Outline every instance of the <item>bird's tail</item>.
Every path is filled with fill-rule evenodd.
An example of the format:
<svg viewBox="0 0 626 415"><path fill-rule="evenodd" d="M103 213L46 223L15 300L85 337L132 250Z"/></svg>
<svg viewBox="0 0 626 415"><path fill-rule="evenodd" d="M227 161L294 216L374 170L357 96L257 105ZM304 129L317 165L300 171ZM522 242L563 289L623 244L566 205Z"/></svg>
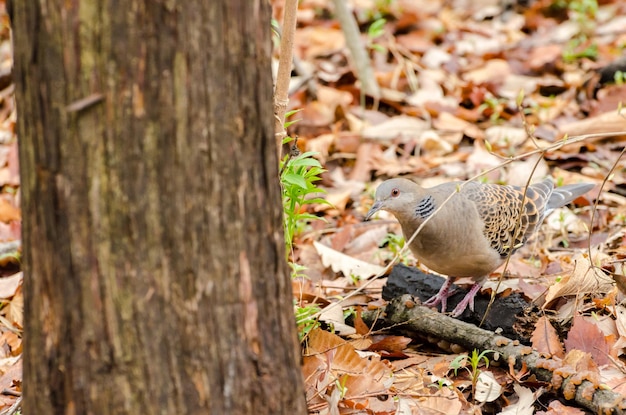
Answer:
<svg viewBox="0 0 626 415"><path fill-rule="evenodd" d="M554 188L546 205L544 216L547 216L551 211L567 204L571 202L575 199L591 190L594 186L594 184L588 183L577 183Z"/></svg>

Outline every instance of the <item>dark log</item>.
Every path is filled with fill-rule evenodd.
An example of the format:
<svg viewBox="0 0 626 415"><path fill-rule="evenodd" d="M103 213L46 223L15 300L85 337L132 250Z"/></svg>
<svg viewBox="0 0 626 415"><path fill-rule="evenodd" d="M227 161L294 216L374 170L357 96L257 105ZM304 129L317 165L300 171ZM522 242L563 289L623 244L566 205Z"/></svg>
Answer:
<svg viewBox="0 0 626 415"><path fill-rule="evenodd" d="M501 334L528 344L529 340L523 332L518 329L518 317L527 315L531 313L531 305L518 293L514 293L505 297L497 295L493 304L482 325L480 323L487 310L491 295L479 293L475 298L474 311L467 309L459 319L480 326L487 330L494 331L501 329ZM387 301L405 294L409 294L418 298L423 302L436 294L444 282L444 278L436 275L424 273L415 268L408 267L400 264L393 268L383 289L382 297ZM464 297L468 291L460 287L452 286L457 288L456 293L449 298L447 307L448 311L452 310Z"/></svg>

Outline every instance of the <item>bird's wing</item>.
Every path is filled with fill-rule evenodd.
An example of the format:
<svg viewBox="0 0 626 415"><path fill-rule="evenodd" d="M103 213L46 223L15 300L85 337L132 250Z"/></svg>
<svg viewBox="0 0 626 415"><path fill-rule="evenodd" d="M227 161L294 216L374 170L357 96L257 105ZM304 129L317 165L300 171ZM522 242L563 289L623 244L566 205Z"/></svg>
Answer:
<svg viewBox="0 0 626 415"><path fill-rule="evenodd" d="M553 188L552 181L548 179L542 182L529 186L524 197L524 188L513 186L506 186L476 183L466 187L465 196L475 204L479 215L485 224L483 232L491 247L504 258L517 249L531 236L543 219L545 207ZM520 209L524 201L524 209Z"/></svg>

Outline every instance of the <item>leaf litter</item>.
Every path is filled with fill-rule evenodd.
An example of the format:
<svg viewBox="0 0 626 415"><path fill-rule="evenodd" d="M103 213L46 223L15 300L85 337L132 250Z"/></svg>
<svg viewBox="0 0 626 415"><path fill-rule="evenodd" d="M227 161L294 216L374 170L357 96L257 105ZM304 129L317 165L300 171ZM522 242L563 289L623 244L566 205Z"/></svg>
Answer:
<svg viewBox="0 0 626 415"><path fill-rule="evenodd" d="M537 179L551 174L559 185L584 181L597 184L592 191L576 200L573 209L562 209L547 219L535 237L512 257L497 295L521 291L539 310L526 340L538 351L557 360L563 376L573 368L583 368L588 378L599 379L622 394L626 383L624 314L626 239L626 162L621 154L626 142L626 117L622 112L626 68L622 51L626 36L620 25L626 18L626 4L613 0L600 2L516 2L509 6L497 1L348 0L360 27L363 43L381 46L367 50L383 95L379 102L360 95L359 82L330 0L303 0L299 2L296 56L313 68L314 83L324 92L320 98L304 85L291 94L290 108L304 108L302 121L291 126L288 133L298 136L303 151L317 151L325 169L322 185L338 201L336 209L323 207L324 225L314 224L296 239L295 260L312 271L303 280L324 302L321 308L341 306L347 323L358 327L354 313L355 303L368 310L384 310L385 301L379 296L386 277L379 271L375 280L369 274L398 260L424 269L408 251L402 251L403 237L393 217L382 213L378 222L362 223L379 182L390 177L407 176L427 187L448 181L469 179L490 169L478 180L524 186L532 173ZM352 366L325 366L326 384L304 378L316 397L309 400L310 413L359 413L382 414L435 413L581 413L574 403L557 401L551 385L538 386L528 378L513 381L502 368L480 366L477 370L483 385L495 386L482 390L469 381L467 370L454 374L449 365L459 353L435 348L415 335L396 355L386 357L383 351L373 351L394 368L390 385L376 396L345 398L340 380L358 371L364 387L375 380L360 369L372 358L353 355ZM366 327L343 337L345 344L378 336L399 336L399 328L384 330ZM368 39L368 27L384 17L384 36ZM495 290L501 268L484 287ZM355 291L359 291L361 303L350 301ZM283 2L274 0L275 11Z"/></svg>
<svg viewBox="0 0 626 415"><path fill-rule="evenodd" d="M626 335L624 263L626 258L626 163L620 156L626 142L626 117L620 111L625 96L624 59L626 5L617 0L560 2L554 1L517 2L507 7L500 1L356 0L348 2L359 23L364 42L380 46L368 51L383 96L378 103L361 96L358 81L330 0L300 0L294 55L314 76L313 82L300 82L290 96L290 109L303 109L289 133L298 136L302 151L316 151L326 171L321 181L333 206L312 204L309 213L325 217L326 224L311 224L308 231L295 236L294 260L307 268L306 278L294 280L294 296L302 303L318 304L322 309L340 304L328 325L350 322L356 329L343 337L317 327L303 340L303 368L310 413L426 414L499 413L581 413L580 409L553 399L541 406L547 390L495 366L481 367L474 387L469 370L451 371L451 364L460 352L434 347L432 342L358 324L360 310L382 310L386 302L380 298L385 277L371 279L390 263L402 245L400 231L391 218L362 225L376 186L385 178L408 175L428 186L447 181L468 179L487 169L495 169L482 177L489 182L524 184L536 161L532 156L498 168L506 159L557 143L565 137L591 135L574 143L555 148L543 154L537 177L550 173L561 183L586 181L598 184L590 196L580 197L571 216L552 216L543 226L536 239L513 257L507 271L517 278L509 287L535 300L543 315L535 320L531 343L539 352L562 359L560 374L578 370L619 393L626 394ZM22 277L19 271L21 215L19 209L19 173L15 132L16 113L10 84L0 91L0 270L0 411L13 405L21 390L21 362L23 315ZM0 32L0 73L13 65L7 24ZM367 39L367 26L384 17L383 37ZM593 257L574 238L591 230ZM420 267L408 252L399 260ZM278 21L283 1L272 0ZM601 200L591 222L593 199ZM2 1L2 20L8 18ZM516 102L523 90L521 106Z"/></svg>

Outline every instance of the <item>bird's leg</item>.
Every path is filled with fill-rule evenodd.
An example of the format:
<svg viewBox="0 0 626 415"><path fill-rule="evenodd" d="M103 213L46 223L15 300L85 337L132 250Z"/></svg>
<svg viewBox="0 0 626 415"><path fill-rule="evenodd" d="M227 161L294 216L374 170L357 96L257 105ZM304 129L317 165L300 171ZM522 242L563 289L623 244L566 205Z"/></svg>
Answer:
<svg viewBox="0 0 626 415"><path fill-rule="evenodd" d="M475 283L470 290L454 309L451 314L452 317L457 317L461 315L469 305L470 310L474 311L474 298L480 289L482 284L478 283Z"/></svg>
<svg viewBox="0 0 626 415"><path fill-rule="evenodd" d="M446 308L447 302L447 298L449 298L452 293L450 293L450 288L452 284L452 278L447 278L437 294L432 297L422 304L428 306L436 306L441 304L441 312L444 313Z"/></svg>

